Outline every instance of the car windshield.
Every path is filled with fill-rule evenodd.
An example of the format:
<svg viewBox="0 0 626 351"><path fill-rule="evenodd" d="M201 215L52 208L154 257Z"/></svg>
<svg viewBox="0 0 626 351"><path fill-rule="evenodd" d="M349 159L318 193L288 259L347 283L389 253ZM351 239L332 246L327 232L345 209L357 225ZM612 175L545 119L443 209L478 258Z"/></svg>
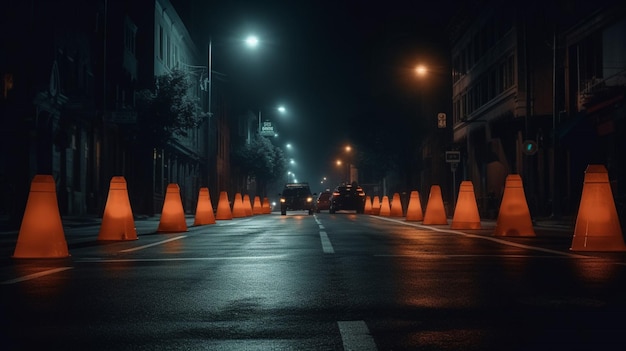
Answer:
<svg viewBox="0 0 626 351"><path fill-rule="evenodd" d="M342 187L338 187L336 191L343 195L351 193L361 193L363 192L362 188L358 187L346 186L340 186Z"/></svg>
<svg viewBox="0 0 626 351"><path fill-rule="evenodd" d="M284 189L282 195L286 197L297 196L305 196L310 194L309 190L305 188L287 188L289 189Z"/></svg>

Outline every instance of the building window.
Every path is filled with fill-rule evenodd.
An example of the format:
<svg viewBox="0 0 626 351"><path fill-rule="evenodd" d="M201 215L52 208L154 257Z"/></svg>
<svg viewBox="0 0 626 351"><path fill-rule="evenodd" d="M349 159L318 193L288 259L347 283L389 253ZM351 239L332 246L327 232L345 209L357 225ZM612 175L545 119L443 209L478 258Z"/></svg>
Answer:
<svg viewBox="0 0 626 351"><path fill-rule="evenodd" d="M160 24L159 27L159 58L162 62L164 54L164 42L163 44L164 37L163 32L163 28Z"/></svg>

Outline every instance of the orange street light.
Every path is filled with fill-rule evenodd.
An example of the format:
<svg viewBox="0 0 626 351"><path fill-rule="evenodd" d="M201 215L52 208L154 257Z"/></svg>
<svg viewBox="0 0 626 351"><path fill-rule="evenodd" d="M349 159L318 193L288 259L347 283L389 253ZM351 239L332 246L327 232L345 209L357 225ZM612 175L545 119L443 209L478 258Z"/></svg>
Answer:
<svg viewBox="0 0 626 351"><path fill-rule="evenodd" d="M426 66L422 65L418 65L415 69L416 74L419 76L425 76L428 72Z"/></svg>

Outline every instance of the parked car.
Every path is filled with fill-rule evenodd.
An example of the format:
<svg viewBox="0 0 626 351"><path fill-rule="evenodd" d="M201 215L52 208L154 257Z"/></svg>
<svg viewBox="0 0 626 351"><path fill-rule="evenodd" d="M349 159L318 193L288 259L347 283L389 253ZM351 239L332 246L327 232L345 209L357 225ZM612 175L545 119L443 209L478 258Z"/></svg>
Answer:
<svg viewBox="0 0 626 351"><path fill-rule="evenodd" d="M320 192L315 203L315 211L318 213L323 210L329 210L330 206L330 198L332 194L332 193L328 188L327 190Z"/></svg>
<svg viewBox="0 0 626 351"><path fill-rule="evenodd" d="M280 195L280 205L281 215L286 215L287 211L308 211L309 215L313 214L314 207L313 196L317 194L312 194L308 183L287 183Z"/></svg>
<svg viewBox="0 0 626 351"><path fill-rule="evenodd" d="M360 214L364 212L365 202L365 193L363 189L355 183L337 186L331 195L330 202L329 213L333 214L341 210L353 210Z"/></svg>

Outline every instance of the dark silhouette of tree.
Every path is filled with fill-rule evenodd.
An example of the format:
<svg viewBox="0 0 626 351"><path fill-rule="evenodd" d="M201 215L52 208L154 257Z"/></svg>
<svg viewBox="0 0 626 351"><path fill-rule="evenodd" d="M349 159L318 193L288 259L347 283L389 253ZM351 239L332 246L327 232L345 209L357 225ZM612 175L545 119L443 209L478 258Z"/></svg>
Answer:
<svg viewBox="0 0 626 351"><path fill-rule="evenodd" d="M282 150L274 145L265 137L257 136L251 140L252 141L236 148L232 155L231 162L239 167L242 174L255 177L257 182L257 192L262 193L261 189L264 189L267 184L283 177L287 169L287 164L286 159Z"/></svg>
<svg viewBox="0 0 626 351"><path fill-rule="evenodd" d="M168 73L156 77L153 89L140 90L137 94L138 126L138 134L146 147L162 147L178 136L187 136L188 130L197 127L203 116L199 104L199 98L191 95L191 82L187 73L179 69L175 69Z"/></svg>

